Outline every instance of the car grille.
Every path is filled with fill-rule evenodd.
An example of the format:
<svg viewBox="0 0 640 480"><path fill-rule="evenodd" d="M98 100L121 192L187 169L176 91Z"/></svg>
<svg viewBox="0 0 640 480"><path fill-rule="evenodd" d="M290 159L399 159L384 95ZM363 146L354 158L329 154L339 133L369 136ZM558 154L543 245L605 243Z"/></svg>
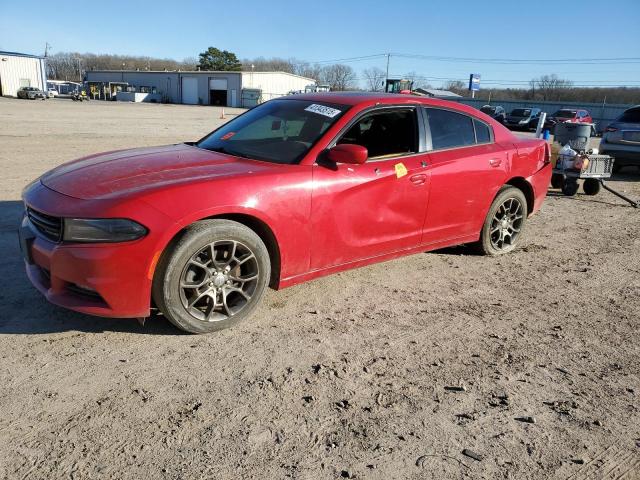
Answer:
<svg viewBox="0 0 640 480"><path fill-rule="evenodd" d="M62 218L47 215L27 207L27 216L32 224L43 236L52 241L57 242L61 241L62 235Z"/></svg>

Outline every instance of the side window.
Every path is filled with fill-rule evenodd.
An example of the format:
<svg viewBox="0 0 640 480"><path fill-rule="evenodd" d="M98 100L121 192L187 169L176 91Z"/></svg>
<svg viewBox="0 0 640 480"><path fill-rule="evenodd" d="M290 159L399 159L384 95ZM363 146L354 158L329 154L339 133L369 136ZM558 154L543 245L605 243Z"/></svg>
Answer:
<svg viewBox="0 0 640 480"><path fill-rule="evenodd" d="M432 147L434 150L466 146L475 144L476 142L474 127L472 118L466 115L446 110L431 108L427 108L428 121L430 129L432 142Z"/></svg>
<svg viewBox="0 0 640 480"><path fill-rule="evenodd" d="M477 143L489 143L491 140L491 135L490 130L488 125L476 119L473 120L475 131L476 139Z"/></svg>
<svg viewBox="0 0 640 480"><path fill-rule="evenodd" d="M381 111L365 115L344 133L337 143L342 144L357 144L367 148L370 159L398 156L418 152L418 133L415 109L402 109L400 110Z"/></svg>

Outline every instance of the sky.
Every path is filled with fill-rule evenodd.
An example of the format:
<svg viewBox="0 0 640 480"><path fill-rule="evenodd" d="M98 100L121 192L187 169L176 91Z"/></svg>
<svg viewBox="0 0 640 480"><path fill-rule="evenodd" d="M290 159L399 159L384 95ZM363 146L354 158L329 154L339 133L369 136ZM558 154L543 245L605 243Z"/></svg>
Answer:
<svg viewBox="0 0 640 480"><path fill-rule="evenodd" d="M640 86L640 0L522 1L424 1L326 0L321 2L244 0L219 2L162 0L104 4L56 8L56 2L29 0L27 10L23 1L0 0L0 50L43 54L46 42L51 45L51 52L67 51L138 55L182 60L191 57L211 46L232 51L240 58L267 57L295 58L312 62L345 59L362 79L362 69L374 66L386 69L386 53L390 53L389 77L399 77L414 71L435 87L449 79L467 80L470 73L480 73L483 88L525 85L531 78L554 73L579 85L617 85ZM614 59L626 60L575 62L580 59Z"/></svg>

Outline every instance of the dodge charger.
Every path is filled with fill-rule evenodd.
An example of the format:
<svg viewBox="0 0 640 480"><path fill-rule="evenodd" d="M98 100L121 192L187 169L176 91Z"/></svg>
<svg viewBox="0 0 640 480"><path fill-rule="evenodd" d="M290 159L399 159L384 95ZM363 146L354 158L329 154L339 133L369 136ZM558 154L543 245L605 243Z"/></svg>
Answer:
<svg viewBox="0 0 640 480"><path fill-rule="evenodd" d="M415 253L468 243L487 255L510 253L521 242L527 218L541 207L551 176L548 146L543 140L518 138L488 115L462 104L407 95L363 93L328 93L291 96L268 101L233 119L197 142L101 153L66 163L44 174L23 190L25 212L18 234L29 280L50 302L83 313L106 317L144 318L157 309L181 330L201 334L234 325L252 315L268 286L279 289L336 272Z"/></svg>

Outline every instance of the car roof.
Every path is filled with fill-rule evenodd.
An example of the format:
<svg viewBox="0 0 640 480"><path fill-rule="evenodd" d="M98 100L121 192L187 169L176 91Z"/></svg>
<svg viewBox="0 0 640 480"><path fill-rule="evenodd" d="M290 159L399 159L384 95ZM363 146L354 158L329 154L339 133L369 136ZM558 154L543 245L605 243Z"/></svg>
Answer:
<svg viewBox="0 0 640 480"><path fill-rule="evenodd" d="M358 105L363 106L381 104L389 104L396 105L400 104L433 106L435 107L452 108L473 115L477 115L479 110L471 107L464 104L452 101L406 94L394 94L374 92L329 92L325 93L298 94L279 98L284 99L314 101L353 106Z"/></svg>
<svg viewBox="0 0 640 480"><path fill-rule="evenodd" d="M451 109L482 120L492 125L496 142L505 141L512 141L516 139L510 131L476 108L458 102L406 94L392 94L376 92L330 92L324 93L300 94L280 97L276 100L301 100L315 102L321 102L352 106L366 107L380 105L419 105Z"/></svg>

